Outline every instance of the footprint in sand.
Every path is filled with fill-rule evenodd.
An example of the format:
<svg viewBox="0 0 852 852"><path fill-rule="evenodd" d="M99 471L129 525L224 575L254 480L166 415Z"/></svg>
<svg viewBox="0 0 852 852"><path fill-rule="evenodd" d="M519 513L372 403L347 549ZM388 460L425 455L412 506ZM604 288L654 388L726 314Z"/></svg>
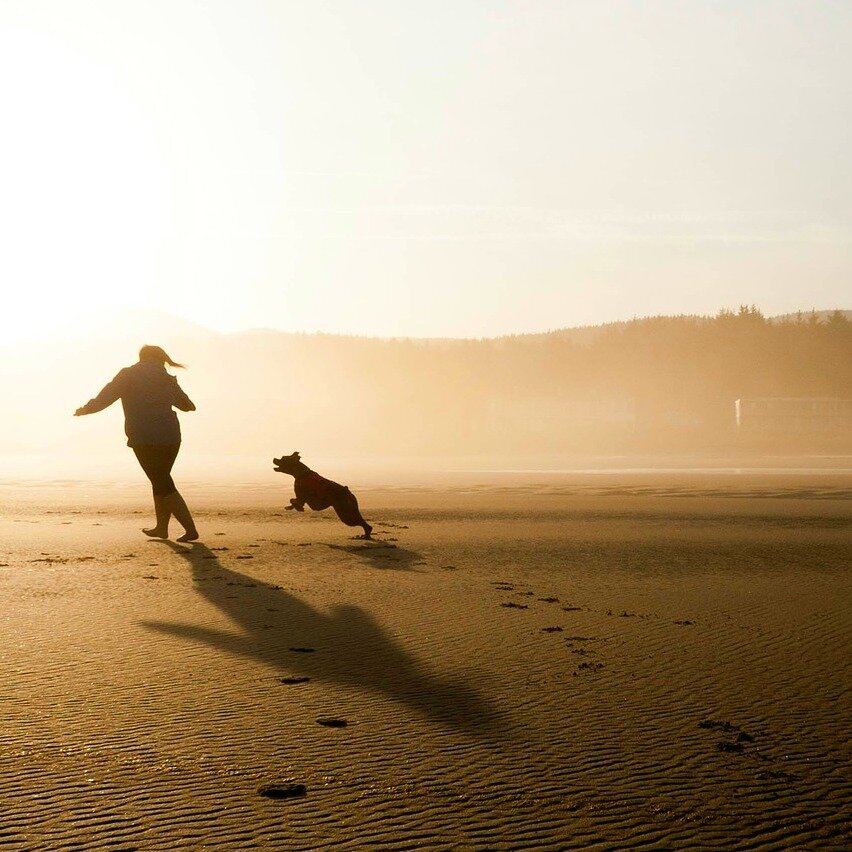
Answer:
<svg viewBox="0 0 852 852"><path fill-rule="evenodd" d="M549 603L558 603L560 598L553 596L549 596L551 597L546 597L538 598L539 601Z"/></svg>
<svg viewBox="0 0 852 852"><path fill-rule="evenodd" d="M311 653L315 652L315 649L311 647L304 647L299 646L295 647L291 647L288 649L292 652L303 653Z"/></svg>
<svg viewBox="0 0 852 852"><path fill-rule="evenodd" d="M584 662L579 664L577 668L578 672L597 672L605 667L605 663L593 662ZM574 673L576 676L577 672Z"/></svg>
<svg viewBox="0 0 852 852"><path fill-rule="evenodd" d="M310 677L283 677L278 679L280 683L287 685L292 685L305 683L310 681Z"/></svg>
<svg viewBox="0 0 852 852"><path fill-rule="evenodd" d="M745 753L745 745L755 742L755 737L740 727L726 720L720 720L705 719L698 723L698 727L705 730L717 731L731 735L735 735L732 739L720 741L716 743L717 750L723 753L740 754Z"/></svg>
<svg viewBox="0 0 852 852"><path fill-rule="evenodd" d="M321 726L333 728L344 728L348 726L347 720L341 718L325 717L320 717L315 721Z"/></svg>
<svg viewBox="0 0 852 852"><path fill-rule="evenodd" d="M674 623L677 625L690 626L695 624L695 622L687 619L683 619L685 620L676 620Z"/></svg>
<svg viewBox="0 0 852 852"><path fill-rule="evenodd" d="M236 559L240 560L241 559L243 560L248 559L252 559L255 557L251 554L241 554L236 556Z"/></svg>
<svg viewBox="0 0 852 852"><path fill-rule="evenodd" d="M787 782L798 781L798 775L781 770L769 770L767 771L762 771L757 774L757 777L762 780L777 780Z"/></svg>
<svg viewBox="0 0 852 852"><path fill-rule="evenodd" d="M528 606L524 604L520 604L513 602L504 602L499 605L504 608L519 609L528 609Z"/></svg>
<svg viewBox="0 0 852 852"><path fill-rule="evenodd" d="M568 648L572 654L583 656L596 655L597 652L582 644L578 646L576 643L583 643L591 641L594 641L595 637L572 636L573 637L566 637L565 641Z"/></svg>
<svg viewBox="0 0 852 852"><path fill-rule="evenodd" d="M300 783L278 783L261 786L257 792L263 797L273 799L281 799L301 797L306 795L307 789L305 785Z"/></svg>

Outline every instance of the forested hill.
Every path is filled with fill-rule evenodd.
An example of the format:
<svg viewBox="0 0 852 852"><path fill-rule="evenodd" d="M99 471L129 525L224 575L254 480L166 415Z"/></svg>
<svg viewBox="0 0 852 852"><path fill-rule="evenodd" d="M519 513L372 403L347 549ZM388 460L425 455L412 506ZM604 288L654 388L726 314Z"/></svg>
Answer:
<svg viewBox="0 0 852 852"><path fill-rule="evenodd" d="M752 307L711 317L657 317L600 327L595 334L576 337L562 332L478 340L363 339L320 335L286 335L275 332L231 336L216 343L220 365L227 366L228 384L253 421L250 427L260 437L270 430L293 436L294 447L322 443L324 451L378 454L572 452L722 448L734 441L734 400L743 397L852 397L852 324L841 311L822 319L814 314L779 322L767 320ZM207 372L208 353L199 352L197 373Z"/></svg>

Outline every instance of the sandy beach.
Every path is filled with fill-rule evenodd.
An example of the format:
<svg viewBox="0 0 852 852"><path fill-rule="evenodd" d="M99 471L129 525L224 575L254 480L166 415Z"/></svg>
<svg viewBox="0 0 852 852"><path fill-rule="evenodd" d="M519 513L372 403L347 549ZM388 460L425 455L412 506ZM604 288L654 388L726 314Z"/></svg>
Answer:
<svg viewBox="0 0 852 852"><path fill-rule="evenodd" d="M192 545L149 541L137 530L150 520L146 487L71 483L9 484L0 489L0 581L4 602L0 628L2 748L0 752L0 847L12 849L284 849L849 848L852 787L849 770L851 475L759 476L460 477L445 485L356 488L364 513L376 526L375 542L360 541L330 513L284 513L291 481L235 489L187 484L183 490L196 512L203 540Z"/></svg>

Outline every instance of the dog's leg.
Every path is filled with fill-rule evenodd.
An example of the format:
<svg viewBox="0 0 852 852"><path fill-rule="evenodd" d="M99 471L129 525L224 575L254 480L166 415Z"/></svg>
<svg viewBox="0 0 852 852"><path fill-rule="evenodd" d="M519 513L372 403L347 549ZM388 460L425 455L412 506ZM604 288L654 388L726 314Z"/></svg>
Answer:
<svg viewBox="0 0 852 852"><path fill-rule="evenodd" d="M287 511L288 510L295 510L300 512L304 512L305 501L297 498L291 498L289 506L285 507Z"/></svg>
<svg viewBox="0 0 852 852"><path fill-rule="evenodd" d="M361 526L364 530L364 539L371 539L372 528L361 515L358 503L356 498L347 487L345 494L333 504L334 509L341 521L350 526Z"/></svg>

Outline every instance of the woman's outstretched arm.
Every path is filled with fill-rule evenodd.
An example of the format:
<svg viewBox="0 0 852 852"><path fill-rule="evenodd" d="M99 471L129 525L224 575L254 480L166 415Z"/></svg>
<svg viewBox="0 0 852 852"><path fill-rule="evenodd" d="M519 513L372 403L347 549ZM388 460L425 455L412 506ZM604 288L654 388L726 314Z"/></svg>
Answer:
<svg viewBox="0 0 852 852"><path fill-rule="evenodd" d="M81 416L96 413L106 408L121 397L124 385L123 369L116 375L114 379L103 388L98 395L76 410L73 416Z"/></svg>

